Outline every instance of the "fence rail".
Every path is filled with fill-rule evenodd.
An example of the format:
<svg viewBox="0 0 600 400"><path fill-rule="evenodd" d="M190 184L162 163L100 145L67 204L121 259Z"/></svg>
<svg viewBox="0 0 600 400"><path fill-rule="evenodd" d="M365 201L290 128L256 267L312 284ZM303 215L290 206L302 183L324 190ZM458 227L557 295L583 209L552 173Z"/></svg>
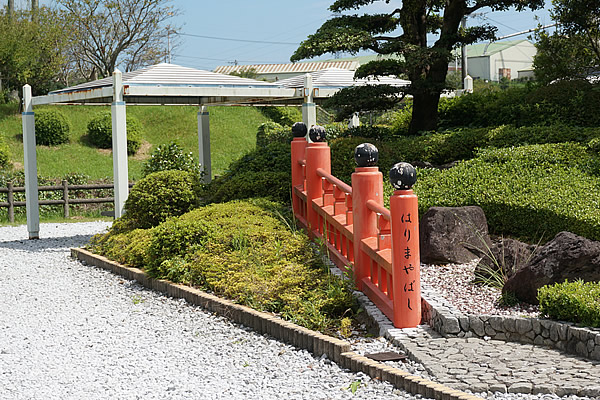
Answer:
<svg viewBox="0 0 600 400"><path fill-rule="evenodd" d="M311 128L310 136L314 143L308 143L304 136L295 137L291 144L292 164L292 196L294 213L299 224L306 228L311 237L318 238L327 246L330 258L342 270L352 269L356 285L362 291L389 317L397 328L414 327L421 322L420 267L417 199L410 187L414 182L408 184L407 173L416 180L412 166L402 163L395 166L393 184L397 189L390 199L390 209L383 207L383 181L382 174L372 161L377 150L374 146L366 144L359 146L364 152L362 159L356 158L358 166L352 176L352 186L348 185L331 174L331 154L327 143L317 140L323 137L313 133Z"/></svg>
<svg viewBox="0 0 600 400"><path fill-rule="evenodd" d="M65 218L69 218L70 212L70 205L87 204L91 204L114 203L114 197L92 198L70 198L70 192L77 191L87 191L107 189L114 189L114 184L97 184L75 185L69 185L67 181L63 180L61 185L47 186L38 186L38 192L51 191L62 191L62 199L40 200L38 205L63 205L63 214ZM14 197L14 193L21 193L25 192L25 187L14 186L9 182L6 187L0 187L0 193L7 193L7 201L0 202L0 208L8 208L8 217L10 222L14 222L14 213L15 207L21 207L26 206L26 201L15 201ZM130 182L129 187L131 188L134 184Z"/></svg>

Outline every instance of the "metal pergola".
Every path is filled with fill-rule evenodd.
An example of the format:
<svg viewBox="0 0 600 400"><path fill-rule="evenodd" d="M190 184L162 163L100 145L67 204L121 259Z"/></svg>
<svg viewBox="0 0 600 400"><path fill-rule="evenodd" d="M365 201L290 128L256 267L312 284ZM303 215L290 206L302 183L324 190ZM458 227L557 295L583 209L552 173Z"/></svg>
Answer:
<svg viewBox="0 0 600 400"><path fill-rule="evenodd" d="M197 105L199 160L206 182L210 181L211 171L210 148L210 130L208 105L253 105L302 104L303 123L309 127L316 124L316 99L328 97L343 87L367 83L353 80L353 71L320 71L314 74L317 81L316 86L310 74L274 83L215 73L171 64L162 63L125 74L115 69L114 76L51 92L47 95L32 97L30 85L23 86L24 111L22 115L27 219L29 239L39 239L39 212L34 106L48 104L111 104L115 218L122 217L125 200L128 195L128 174L126 120L126 104ZM321 76L339 76L333 85L324 81L319 83ZM396 80L396 85L406 85L408 81ZM391 83L374 81L373 83Z"/></svg>

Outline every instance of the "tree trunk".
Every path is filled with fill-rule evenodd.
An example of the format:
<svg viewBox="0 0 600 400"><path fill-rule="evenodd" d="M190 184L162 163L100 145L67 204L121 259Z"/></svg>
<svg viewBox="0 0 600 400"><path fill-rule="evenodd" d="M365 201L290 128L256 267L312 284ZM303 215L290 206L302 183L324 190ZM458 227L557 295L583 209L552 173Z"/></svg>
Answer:
<svg viewBox="0 0 600 400"><path fill-rule="evenodd" d="M437 129L438 115L439 93L425 92L427 93L415 93L413 96L413 108L412 117L409 129L410 134L416 134L422 131L431 131Z"/></svg>

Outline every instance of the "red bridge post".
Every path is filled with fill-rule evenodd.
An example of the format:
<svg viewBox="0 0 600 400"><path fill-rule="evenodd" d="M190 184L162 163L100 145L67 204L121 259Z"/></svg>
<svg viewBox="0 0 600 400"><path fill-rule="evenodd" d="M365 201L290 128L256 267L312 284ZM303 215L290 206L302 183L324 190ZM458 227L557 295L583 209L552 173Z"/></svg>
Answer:
<svg viewBox="0 0 600 400"><path fill-rule="evenodd" d="M389 174L391 183L396 189L390 199L392 247L393 300L394 327L399 328L416 327L421 321L420 264L419 239L418 199L411 189L416 181L416 172L412 165L405 163L397 163L392 168Z"/></svg>
<svg viewBox="0 0 600 400"><path fill-rule="evenodd" d="M325 129L320 126L316 125L310 128L309 137L312 142L307 145L306 150L306 168L305 166L306 178L307 210L307 221L309 233L319 229L319 216L312 206L312 200L323 197L322 177L317 174L317 169L323 169L326 173L330 174L331 170L331 156L330 149L325 141L326 139Z"/></svg>
<svg viewBox="0 0 600 400"><path fill-rule="evenodd" d="M307 131L306 125L301 122L297 122L292 127L292 131L294 138L291 144L291 164L292 172L291 170L292 188L305 184L304 183L304 176L303 167L300 163L305 159L307 143L306 137ZM301 214L300 207L300 202L296 195L293 192L292 196L293 210L295 215Z"/></svg>
<svg viewBox="0 0 600 400"><path fill-rule="evenodd" d="M367 204L368 200L375 200L378 204L383 205L383 175L375 165L378 160L378 153L376 148L371 144L365 143L358 146L355 150L355 160L357 167L351 177L352 189L352 194L354 261L354 274L357 288L362 291L363 289L363 279L369 275L369 270L371 267L371 259L365 252L361 250L361 240L367 238L377 236L378 232L377 221L378 219L377 214L368 209Z"/></svg>

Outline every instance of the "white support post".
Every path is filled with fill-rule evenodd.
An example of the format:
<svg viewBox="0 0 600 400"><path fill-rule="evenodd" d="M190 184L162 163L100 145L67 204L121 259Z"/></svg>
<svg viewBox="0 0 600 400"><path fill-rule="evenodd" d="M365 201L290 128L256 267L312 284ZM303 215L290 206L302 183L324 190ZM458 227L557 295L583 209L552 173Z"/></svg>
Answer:
<svg viewBox="0 0 600 400"><path fill-rule="evenodd" d="M203 179L203 183L210 183L212 174L211 163L210 134L209 113L207 107L202 104L197 115L198 127L198 135L199 161L201 170L204 174Z"/></svg>
<svg viewBox="0 0 600 400"><path fill-rule="evenodd" d="M304 76L304 102L302 106L302 113L303 121L309 131L312 126L316 125L316 106L314 102L314 90L312 77L309 73Z"/></svg>
<svg viewBox="0 0 600 400"><path fill-rule="evenodd" d="M128 195L128 171L127 148L126 115L126 105L123 99L122 73L117 68L113 73L113 102L111 106L112 122L112 141L113 161L114 195L115 218L120 218L124 212L124 205Z"/></svg>
<svg viewBox="0 0 600 400"><path fill-rule="evenodd" d="M24 110L22 114L23 139L24 145L24 162L26 201L26 206L27 226L29 235L29 239L39 239L39 223L40 225L39 212L38 183L37 168L35 129L35 118L33 110L31 88L28 84L23 87L23 100Z"/></svg>
<svg viewBox="0 0 600 400"><path fill-rule="evenodd" d="M359 127L360 125L359 113L358 112L354 112L356 113L353 113L352 118L350 119L348 127L350 128Z"/></svg>
<svg viewBox="0 0 600 400"><path fill-rule="evenodd" d="M464 92L467 93L473 93L473 80L471 76L469 75L467 75L464 80L463 86L464 88Z"/></svg>

